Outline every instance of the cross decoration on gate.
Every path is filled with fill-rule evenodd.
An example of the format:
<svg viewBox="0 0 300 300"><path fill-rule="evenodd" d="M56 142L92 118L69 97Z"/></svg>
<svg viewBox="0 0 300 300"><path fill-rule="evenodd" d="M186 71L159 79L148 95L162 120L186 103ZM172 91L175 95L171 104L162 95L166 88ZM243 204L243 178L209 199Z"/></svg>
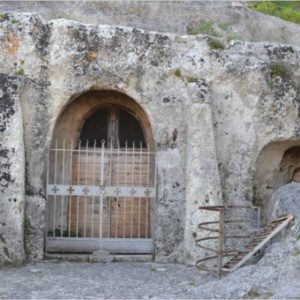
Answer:
<svg viewBox="0 0 300 300"><path fill-rule="evenodd" d="M52 189L52 190L54 193L55 194L59 191L59 187L58 189L55 185Z"/></svg>
<svg viewBox="0 0 300 300"><path fill-rule="evenodd" d="M146 196L148 196L149 197L151 192L148 187L144 192Z"/></svg>
<svg viewBox="0 0 300 300"><path fill-rule="evenodd" d="M118 188L116 188L114 192L117 196L121 193L121 190Z"/></svg>
<svg viewBox="0 0 300 300"><path fill-rule="evenodd" d="M74 190L71 185L67 191L68 191L70 195L71 194L75 191Z"/></svg>
<svg viewBox="0 0 300 300"><path fill-rule="evenodd" d="M105 186L100 186L101 193L104 195L105 194L106 194Z"/></svg>
<svg viewBox="0 0 300 300"><path fill-rule="evenodd" d="M133 197L136 193L136 191L133 187L130 191L130 192Z"/></svg>
<svg viewBox="0 0 300 300"><path fill-rule="evenodd" d="M86 195L91 191L87 188L89 187L85 187L83 190L84 194Z"/></svg>

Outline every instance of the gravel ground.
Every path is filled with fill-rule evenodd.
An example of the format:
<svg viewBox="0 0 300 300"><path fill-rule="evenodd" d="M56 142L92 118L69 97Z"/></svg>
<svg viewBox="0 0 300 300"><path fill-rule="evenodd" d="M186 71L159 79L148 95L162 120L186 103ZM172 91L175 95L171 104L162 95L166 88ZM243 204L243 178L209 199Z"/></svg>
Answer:
<svg viewBox="0 0 300 300"><path fill-rule="evenodd" d="M0 299L41 299L45 298L52 299L89 299L93 298L108 299L259 299L300 299L300 255L296 253L294 249L298 249L299 241L292 243L291 237L287 243L279 242L273 244L265 253L264 257L256 265L248 265L231 274L226 275L219 280L213 275L204 273L193 267L177 264L137 263L129 262L95 263L56 261L46 261L21 267L0 269Z"/></svg>
<svg viewBox="0 0 300 300"><path fill-rule="evenodd" d="M194 267L188 267L183 265L175 264L137 263L127 263L123 262L103 264L97 263L53 262L46 261L42 263L30 264L23 267L0 269L0 299L19 298L39 299L44 298L57 299L61 298L68 299L72 298L81 299L97 298L146 299L150 298L154 299L161 298L167 299L174 298L188 299L195 298L195 291L198 286L208 280L216 280L214 276L202 273Z"/></svg>

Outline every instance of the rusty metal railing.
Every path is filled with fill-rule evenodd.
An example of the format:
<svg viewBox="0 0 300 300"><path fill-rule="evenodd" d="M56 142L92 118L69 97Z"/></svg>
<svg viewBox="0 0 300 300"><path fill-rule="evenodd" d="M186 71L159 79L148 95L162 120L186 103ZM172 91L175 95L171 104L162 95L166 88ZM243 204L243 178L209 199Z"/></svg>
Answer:
<svg viewBox="0 0 300 300"><path fill-rule="evenodd" d="M201 238L196 240L196 245L200 248L216 254L216 255L203 258L197 261L195 265L198 269L218 275L218 279L226 272L222 271L223 261L223 257L231 257L242 250L240 249L228 248L226 249L224 240L237 239L247 239L252 237L251 233L259 231L260 227L260 207L252 206L247 206L230 205L226 206L207 206L199 207L200 210L214 212L218 213L218 221L203 222L198 225L198 228L203 231L209 232L209 234L217 234L219 235ZM236 209L249 210L253 210L256 214L256 220L236 219L225 219L225 213L232 214L231 210L238 210ZM239 226L244 223L256 224L255 228L249 229L236 229L226 228L226 225L230 224ZM208 247L203 245L203 241L214 240L218 242L218 247L216 248ZM212 261L217 259L217 267L209 267L203 262Z"/></svg>

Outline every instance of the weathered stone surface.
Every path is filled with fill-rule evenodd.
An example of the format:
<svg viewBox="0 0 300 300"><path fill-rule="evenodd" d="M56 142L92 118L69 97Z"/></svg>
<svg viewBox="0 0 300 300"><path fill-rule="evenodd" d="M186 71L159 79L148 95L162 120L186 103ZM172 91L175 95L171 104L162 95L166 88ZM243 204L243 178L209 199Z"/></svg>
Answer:
<svg viewBox="0 0 300 300"><path fill-rule="evenodd" d="M282 187L274 193L270 201L269 208L268 217L270 221L285 215L292 214L295 216L293 230L295 235L297 235L300 239L300 183L291 183Z"/></svg>
<svg viewBox="0 0 300 300"><path fill-rule="evenodd" d="M216 155L215 141L210 102L211 104L211 95L207 83L203 81L197 81L189 108L187 112L188 127L187 142L187 160L186 199L185 247L186 263L194 263L195 257L204 256L204 251L200 251L194 240L207 236L207 233L199 232L198 227L199 222L204 219L208 221L215 217L215 212L211 215L207 212L204 213L198 209L201 206L205 206L222 205L222 197Z"/></svg>
<svg viewBox="0 0 300 300"><path fill-rule="evenodd" d="M31 260L39 260L43 258L44 249L45 227L45 214L46 216L45 207L45 197L34 196L30 196L26 195L25 212L25 248L27 256Z"/></svg>
<svg viewBox="0 0 300 300"><path fill-rule="evenodd" d="M300 80L299 63L299 48L292 46L264 43L231 42L224 50L211 50L209 44L210 37L201 35L193 36L166 34L123 27L85 25L71 20L54 20L48 23L36 14L15 14L0 20L0 39L3 50L0 54L0 68L3 73L11 75L22 70L26 79L22 98L26 163L26 220L25 233L26 251L31 259L41 259L43 254L45 206L46 157L60 116L67 106L79 96L90 90L112 90L125 94L135 100L148 117L153 131L157 155L157 199L154 214L155 261L184 261L187 253L190 261L195 260L197 255L192 234L198 222L208 217L198 215L197 206L218 203L222 188L223 203L234 204L252 204L253 199L267 203L269 199L266 186L276 179L276 167L268 174L269 163L257 163L260 154L270 143L288 141L299 144L299 110L300 96L298 86ZM272 66L277 63L284 64L287 71L282 77L272 71ZM186 225L190 222L194 223L185 233ZM283 154L279 150L278 157Z"/></svg>
<svg viewBox="0 0 300 300"><path fill-rule="evenodd" d="M93 254L89 256L89 261L93 263L106 263L111 262L113 261L113 257L111 256L109 252L105 251L97 250L99 251L94 252Z"/></svg>
<svg viewBox="0 0 300 300"><path fill-rule="evenodd" d="M126 26L161 32L166 32L180 34L186 34L188 30L197 28L202 25L210 22L214 23L213 28L218 35L222 36L245 40L253 42L262 42L267 41L279 43L299 45L299 37L300 29L299 25L257 12L247 8L247 3L235 1L120 1L78 1L74 2L70 1L48 1L44 2L26 1L1 1L0 6L1 12L32 12L37 13L48 21L62 18L94 25L101 25L105 24L115 26Z"/></svg>
<svg viewBox="0 0 300 300"><path fill-rule="evenodd" d="M21 103L21 97L24 81L19 77L0 75L0 264L10 263L17 264L23 262L25 257L23 240L24 238L24 219L25 185L25 163L23 133L23 123Z"/></svg>

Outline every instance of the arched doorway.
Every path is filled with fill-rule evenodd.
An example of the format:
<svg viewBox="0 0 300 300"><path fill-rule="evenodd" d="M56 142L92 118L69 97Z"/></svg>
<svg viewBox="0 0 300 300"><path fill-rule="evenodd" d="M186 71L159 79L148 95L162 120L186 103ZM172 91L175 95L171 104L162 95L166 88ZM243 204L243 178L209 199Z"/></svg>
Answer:
<svg viewBox="0 0 300 300"><path fill-rule="evenodd" d="M151 253L153 249L153 235L152 224L155 194L155 153L151 144L151 135L149 121L145 119L146 115L136 108L136 103L127 96L114 92L93 92L77 99L61 116L54 135L54 140L49 156L47 193L48 195L46 252L93 252L99 249L120 253ZM70 125L71 139L63 133ZM76 120L77 131L71 124ZM65 137L60 142L58 137Z"/></svg>
<svg viewBox="0 0 300 300"><path fill-rule="evenodd" d="M256 172L254 176L253 185L254 199L253 204L262 207L262 223L265 224L268 222L268 212L269 202L274 192L286 184L299 180L298 169L300 166L300 143L299 139L294 141L284 141L272 142L263 148L256 162Z"/></svg>

